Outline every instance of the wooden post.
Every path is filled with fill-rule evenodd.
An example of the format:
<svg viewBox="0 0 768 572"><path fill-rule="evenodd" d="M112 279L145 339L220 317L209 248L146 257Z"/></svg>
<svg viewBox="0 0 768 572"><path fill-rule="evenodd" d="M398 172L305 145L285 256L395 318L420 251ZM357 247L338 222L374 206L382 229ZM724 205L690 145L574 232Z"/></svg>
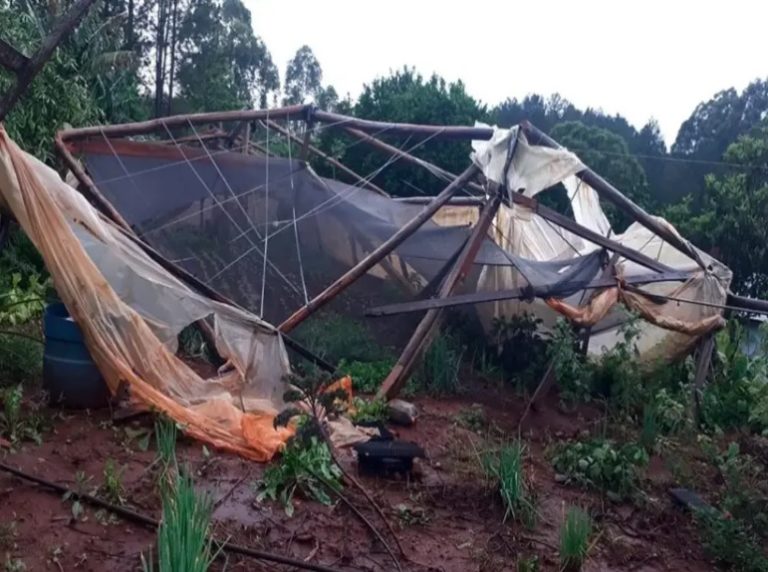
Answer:
<svg viewBox="0 0 768 572"><path fill-rule="evenodd" d="M6 60L15 70L17 77L15 86L10 89L0 101L0 122L7 114L27 89L35 77L42 69L51 56L58 45L79 23L95 0L78 0L69 11L58 20L38 51L29 60L25 61L11 55L9 51L5 50Z"/></svg>
<svg viewBox="0 0 768 572"><path fill-rule="evenodd" d="M345 173L354 179L359 184L384 196L389 197L389 194L373 183L364 178L356 172L334 158L328 155L318 148L310 144L307 147L308 151L323 159L337 169ZM274 130L295 142L303 145L303 140L290 132L272 120L262 122L266 128Z"/></svg>
<svg viewBox="0 0 768 572"><path fill-rule="evenodd" d="M427 312L413 333L396 364L383 383L377 394L378 397L390 399L396 396L412 372L417 360L430 345L439 327L439 323L442 317L443 309L432 309ZM483 241L488 235L488 230L501 204L502 194L495 184L494 192L484 207L477 222L473 228L472 232L458 259L447 276L438 293L438 298L444 298L451 295L467 276Z"/></svg>
<svg viewBox="0 0 768 572"><path fill-rule="evenodd" d="M696 359L695 374L692 390L693 392L694 418L697 423L700 419L701 413L701 396L711 364L712 355L715 345L715 341L714 334L708 333L703 337L698 346L698 354Z"/></svg>
<svg viewBox="0 0 768 572"><path fill-rule="evenodd" d="M299 324L338 295L401 244L426 222L463 186L480 172L478 167L472 164L455 180L450 184L438 195L417 215L377 248L328 287L287 319L278 327L281 332L289 332Z"/></svg>

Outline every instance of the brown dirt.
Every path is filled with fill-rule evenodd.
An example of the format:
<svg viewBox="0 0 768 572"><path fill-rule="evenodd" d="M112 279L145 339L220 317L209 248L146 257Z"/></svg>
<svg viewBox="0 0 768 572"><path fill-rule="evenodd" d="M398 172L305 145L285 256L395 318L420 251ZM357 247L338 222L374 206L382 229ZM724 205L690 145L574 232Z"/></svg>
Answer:
<svg viewBox="0 0 768 572"><path fill-rule="evenodd" d="M545 451L554 440L577 436L599 420L598 407L584 407L575 412L563 412L553 397L532 413L523 430L529 449L529 473L537 492L538 520L532 531L512 522L502 523L503 511L478 470L476 449L481 446L482 435L456 425L456 415L474 403L481 404L495 435L514 434L525 402L511 391L482 388L470 397L416 399L422 415L415 427L398 429L400 437L423 444L428 454L410 480L361 478L393 521L408 559L403 561L403 570L486 571L515 570L518 558L538 556L541 570L557 570L557 532L565 504L579 504L591 510L599 533L585 571L628 570L647 572L667 570L695 572L712 569L701 552L690 517L672 504L665 491L675 480L666 460L652 458L644 485L647 496L643 503L614 504L593 494L557 483ZM196 483L215 498L214 526L218 536L247 545L350 570L393 570L392 562L357 519L341 504L329 508L309 501L298 502L295 516L288 518L278 504L257 502L253 486L265 467L220 452L204 457L201 444L183 438L179 445L179 457L194 470ZM84 519L76 522L71 517L71 502L5 474L0 474L0 525L14 524L14 534L0 536L0 557L21 558L29 571L140 570L140 554L152 548L154 532L86 507ZM20 451L6 454L7 463L62 484L74 486L77 471L90 477L88 488L100 486L106 459L114 459L124 469L123 481L129 505L152 516L159 516L151 469L154 451L139 451L137 439L129 439L126 429L140 429L147 420L114 427L108 411L53 413L53 428L40 447L28 444ZM226 570L275 570L281 568L231 556ZM359 494L349 488L345 492L375 521ZM416 516L411 523L397 517L405 506ZM352 454L345 450L341 458L354 471Z"/></svg>

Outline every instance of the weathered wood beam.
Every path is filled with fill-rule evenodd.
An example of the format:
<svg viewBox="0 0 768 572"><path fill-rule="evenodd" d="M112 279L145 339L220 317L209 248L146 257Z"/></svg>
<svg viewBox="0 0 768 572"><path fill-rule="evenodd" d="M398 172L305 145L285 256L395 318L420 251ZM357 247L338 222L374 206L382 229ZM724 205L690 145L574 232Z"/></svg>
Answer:
<svg viewBox="0 0 768 572"><path fill-rule="evenodd" d="M447 297L441 299L437 298L386 305L372 308L366 311L366 316L373 317L382 317L435 309L533 297L542 298L557 296L560 283L485 292L477 292ZM692 277L693 273L684 271L671 271L667 272L647 274L624 278L622 282L629 285L638 285L672 281L684 281ZM610 276L598 278L589 282L581 289L590 290L612 287L616 286L619 282L617 278Z"/></svg>
<svg viewBox="0 0 768 572"><path fill-rule="evenodd" d="M312 114L316 120L324 123L338 125L344 128L351 128L366 132L385 132L389 135L402 135L427 136L431 135L436 138L451 139L462 139L466 140L479 139L488 140L493 134L493 128L479 128L463 126L443 126L397 123L385 122L360 119L340 114L318 110Z"/></svg>
<svg viewBox="0 0 768 572"><path fill-rule="evenodd" d="M395 248L401 244L426 222L469 181L480 171L475 165L470 165L462 174L451 183L413 218L379 246L304 306L295 312L279 326L280 331L286 332L290 331L319 309L324 306L392 252Z"/></svg>
<svg viewBox="0 0 768 572"><path fill-rule="evenodd" d="M308 106L304 105L292 106L268 110L242 110L186 114L160 118L139 122L71 129L60 132L61 137L66 141L97 136L118 137L146 134L165 130L167 125L168 128L198 124L233 121L259 120L268 118L277 119L302 119Z"/></svg>
<svg viewBox="0 0 768 572"><path fill-rule="evenodd" d="M428 310L415 330L392 370L384 380L376 396L388 399L395 397L410 376L419 358L430 346L438 330L443 313L442 308ZM453 294L458 286L463 283L470 271L472 265L483 242L488 235L488 231L501 203L502 191L496 187L483 209L477 222L474 226L471 234L463 248L460 255L441 285L438 294L438 298L444 298Z"/></svg>
<svg viewBox="0 0 768 572"><path fill-rule="evenodd" d="M41 47L17 73L17 80L15 86L10 89L0 101L0 122L7 114L27 89L35 77L41 70L59 44L79 23L95 0L78 0L69 11L65 14L55 23L51 32L45 39Z"/></svg>

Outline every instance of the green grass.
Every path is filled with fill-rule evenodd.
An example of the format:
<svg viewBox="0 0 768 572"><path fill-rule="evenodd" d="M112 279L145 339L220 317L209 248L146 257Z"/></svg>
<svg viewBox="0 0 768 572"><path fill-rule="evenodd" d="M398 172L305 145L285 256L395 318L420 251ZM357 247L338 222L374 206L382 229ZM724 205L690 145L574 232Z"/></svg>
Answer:
<svg viewBox="0 0 768 572"><path fill-rule="evenodd" d="M6 438L14 447L27 440L32 441L39 445L42 441L43 417L35 410L25 411L22 404L23 396L23 389L21 384L0 390L0 401L2 401L2 408L0 412L0 435Z"/></svg>
<svg viewBox="0 0 768 572"><path fill-rule="evenodd" d="M157 449L157 458L156 462L159 463L160 469L158 476L158 482L161 489L168 484L172 482L178 472L176 457L176 450L177 430L175 422L171 419L164 416L159 416L155 422L155 434Z"/></svg>
<svg viewBox="0 0 768 572"><path fill-rule="evenodd" d="M456 336L449 333L442 333L436 337L423 357L421 367L416 376L415 384L417 391L421 390L431 394L444 395L459 393L460 385L460 370L465 349L459 342Z"/></svg>
<svg viewBox="0 0 768 572"><path fill-rule="evenodd" d="M560 529L560 557L561 569L566 572L575 572L580 571L588 555L590 538L592 534L592 520L588 513L579 507L569 507Z"/></svg>
<svg viewBox="0 0 768 572"><path fill-rule="evenodd" d="M157 571L162 572L206 572L218 554L209 535L212 507L212 499L206 494L199 494L195 491L192 480L186 471L182 471L175 480L174 485L163 492L163 511L157 538ZM152 572L156 569L151 554L148 560L142 554L142 564L144 572Z"/></svg>
<svg viewBox="0 0 768 572"><path fill-rule="evenodd" d="M532 526L535 520L536 513L535 504L529 489L524 470L525 446L518 441L503 446L497 452L485 454L482 459L485 474L497 489L505 509L503 520L505 522L510 518L521 521L527 526Z"/></svg>
<svg viewBox="0 0 768 572"><path fill-rule="evenodd" d="M124 468L117 465L114 459L107 459L104 466L103 473L103 481L101 490L106 498L110 501L117 504L124 504L124 496L125 492L122 477Z"/></svg>

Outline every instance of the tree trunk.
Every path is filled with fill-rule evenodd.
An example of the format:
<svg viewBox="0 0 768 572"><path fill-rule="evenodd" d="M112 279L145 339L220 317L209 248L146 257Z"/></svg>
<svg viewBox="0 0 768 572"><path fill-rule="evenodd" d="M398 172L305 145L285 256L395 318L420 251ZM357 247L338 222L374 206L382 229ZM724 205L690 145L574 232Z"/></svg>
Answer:
<svg viewBox="0 0 768 572"><path fill-rule="evenodd" d="M167 0L158 0L158 16L156 30L156 50L155 83L155 117L161 117L163 110L162 106L163 100L165 57L166 43L165 39L167 12L166 4Z"/></svg>
<svg viewBox="0 0 768 572"><path fill-rule="evenodd" d="M178 8L179 0L173 0L171 20L171 34L170 57L170 70L168 80L168 92L167 115L171 115L172 113L173 87L174 89L176 56L177 38L178 14Z"/></svg>

